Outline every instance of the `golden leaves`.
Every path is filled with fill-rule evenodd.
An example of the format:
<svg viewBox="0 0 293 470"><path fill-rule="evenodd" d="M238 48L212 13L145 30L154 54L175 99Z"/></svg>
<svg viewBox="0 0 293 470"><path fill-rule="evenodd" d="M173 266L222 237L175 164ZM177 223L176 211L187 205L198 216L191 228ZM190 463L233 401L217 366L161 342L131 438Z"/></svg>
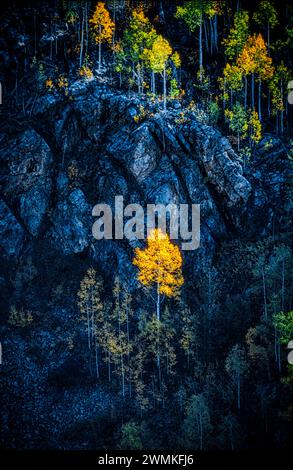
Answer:
<svg viewBox="0 0 293 470"><path fill-rule="evenodd" d="M89 20L92 25L93 33L95 40L97 44L107 43L111 43L115 27L115 23L112 20L108 11L105 7L105 3L101 2L98 2L94 13L91 19Z"/></svg>
<svg viewBox="0 0 293 470"><path fill-rule="evenodd" d="M170 242L168 235L163 233L160 229L155 229L150 234L147 240L147 245L146 249L136 249L133 264L139 268L138 280L145 286L149 286L153 284L157 284L161 294L164 294L169 297L174 297L184 282L182 274L182 258L178 247Z"/></svg>

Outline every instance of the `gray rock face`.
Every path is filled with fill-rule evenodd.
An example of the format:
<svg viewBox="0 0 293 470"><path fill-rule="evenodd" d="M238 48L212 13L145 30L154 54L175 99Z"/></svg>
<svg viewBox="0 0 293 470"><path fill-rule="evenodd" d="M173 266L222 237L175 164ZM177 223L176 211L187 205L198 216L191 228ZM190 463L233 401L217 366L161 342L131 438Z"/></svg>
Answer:
<svg viewBox="0 0 293 470"><path fill-rule="evenodd" d="M93 82L74 84L69 91L71 98L70 103L62 102L59 97L41 100L36 107L34 119L38 121L42 135L47 135L46 142L35 130L29 129L6 141L4 147L5 176L3 182L5 196L11 200L11 207L15 207L17 217L33 237L42 235L47 240L63 255L82 253L87 247L92 257L102 268L121 271L130 277L134 241L122 240L104 242L93 240L92 227L94 220L91 215L92 207L99 202L107 203L113 208L115 195L123 195L125 204L138 202L145 208L148 203L201 204L201 253L188 253L185 261L194 267L204 259L211 258L219 241L244 228L241 224L256 214L256 219L262 218L262 232L267 223L263 219L264 209L271 199L267 194L270 190L261 168L248 176L244 176L241 163L228 141L214 128L198 123L191 111L184 122L178 121L180 110L170 109L166 114L158 113L156 108L150 109L144 118L140 117L140 102L137 97L128 97L118 92L113 93L106 86ZM283 181L281 168L276 186L281 195ZM260 149L263 154L267 151L268 145L264 142ZM72 160L77 166L72 173ZM7 222L12 223L13 213ZM23 229L19 226L19 238Z"/></svg>
<svg viewBox="0 0 293 470"><path fill-rule="evenodd" d="M20 252L23 245L25 234L24 230L6 204L0 199L0 246L8 256L18 256Z"/></svg>
<svg viewBox="0 0 293 470"><path fill-rule="evenodd" d="M52 182L51 171L52 155L49 146L41 136L33 129L26 130L10 140L2 143L3 147L2 156L5 170L3 171L4 176L2 179L6 198L10 200L13 206L17 207L20 218L31 235L37 236L39 232L43 219L48 208L51 191Z"/></svg>
<svg viewBox="0 0 293 470"><path fill-rule="evenodd" d="M22 219L32 236L37 236L45 214L48 208L51 186L49 181L47 186L43 184L37 184L31 188L28 192L21 196L20 201L20 214Z"/></svg>
<svg viewBox="0 0 293 470"><path fill-rule="evenodd" d="M78 253L82 252L90 243L91 223L91 208L87 202L84 194L80 189L76 189L68 193L67 197L61 198L52 216L53 227L50 232L50 234L57 249L65 254Z"/></svg>

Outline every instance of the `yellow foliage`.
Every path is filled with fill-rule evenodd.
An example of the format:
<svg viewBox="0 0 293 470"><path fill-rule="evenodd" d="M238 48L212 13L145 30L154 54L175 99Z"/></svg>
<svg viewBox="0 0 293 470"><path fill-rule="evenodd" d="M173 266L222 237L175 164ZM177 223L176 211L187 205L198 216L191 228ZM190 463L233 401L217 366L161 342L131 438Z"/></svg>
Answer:
<svg viewBox="0 0 293 470"><path fill-rule="evenodd" d="M272 76L274 72L274 68L272 64L272 58L268 54L267 46L261 34L250 36L249 37L244 47L242 52L239 56L237 62L238 65L244 73L246 75L253 73L257 73L262 80L269 80Z"/></svg>
<svg viewBox="0 0 293 470"><path fill-rule="evenodd" d="M80 77L84 78L89 80L93 78L93 73L89 67L85 65L84 65L79 69L79 73Z"/></svg>
<svg viewBox="0 0 293 470"><path fill-rule="evenodd" d="M46 80L45 83L46 87L50 89L53 89L54 85L52 79L50 78Z"/></svg>
<svg viewBox="0 0 293 470"><path fill-rule="evenodd" d="M136 249L133 264L139 268L138 280L145 286L150 286L153 284L157 284L160 293L170 297L174 297L184 282L182 274L182 257L178 247L176 245L172 244L167 234L163 233L160 229L155 229L150 234L147 240L147 247L144 249Z"/></svg>
<svg viewBox="0 0 293 470"><path fill-rule="evenodd" d="M223 72L223 74L224 78L219 80L221 89L228 88L226 89L231 89L235 91L240 90L242 87L242 74L241 70L238 66L227 63Z"/></svg>
<svg viewBox="0 0 293 470"><path fill-rule="evenodd" d="M172 54L172 49L168 41L160 35L154 40L154 42L151 49L145 49L143 53L144 59L148 62L151 69L156 73L162 73L165 67L168 60Z"/></svg>
<svg viewBox="0 0 293 470"><path fill-rule="evenodd" d="M259 120L258 113L254 110L255 111L251 111L250 120L249 118L249 123L251 130L251 139L256 143L257 143L261 140L262 136L261 131L262 133L262 128L261 123Z"/></svg>
<svg viewBox="0 0 293 470"><path fill-rule="evenodd" d="M112 40L113 34L115 28L115 24L112 20L108 11L105 7L105 3L101 2L98 2L94 13L91 19L89 20L92 26L94 38L96 43L99 44L106 43L110 44Z"/></svg>
<svg viewBox="0 0 293 470"><path fill-rule="evenodd" d="M67 78L61 75L58 79L57 82L57 86L60 88L66 88L64 89L68 88L68 82Z"/></svg>

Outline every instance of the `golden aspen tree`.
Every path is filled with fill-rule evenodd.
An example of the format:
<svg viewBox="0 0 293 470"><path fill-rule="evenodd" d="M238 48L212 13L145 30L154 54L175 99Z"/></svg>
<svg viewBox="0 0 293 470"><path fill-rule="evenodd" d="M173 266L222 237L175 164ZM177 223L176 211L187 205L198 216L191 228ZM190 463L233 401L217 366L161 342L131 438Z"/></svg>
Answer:
<svg viewBox="0 0 293 470"><path fill-rule="evenodd" d="M175 67L179 67L181 63L179 54L175 52L174 55L172 48L167 40L160 35L158 35L154 40L151 49L145 49L144 54L144 59L148 62L149 66L153 73L152 78L152 90L155 94L155 74L158 73L162 74L163 78L163 92L164 110L166 110L167 92L167 65L170 58L172 60Z"/></svg>
<svg viewBox="0 0 293 470"><path fill-rule="evenodd" d="M92 30L95 41L99 47L99 55L98 68L100 72L101 67L102 57L102 53L101 48L103 43L111 44L113 35L114 33L115 25L111 18L109 13L105 6L105 3L101 2L98 2L95 9L93 15L89 21L92 26Z"/></svg>
<svg viewBox="0 0 293 470"><path fill-rule="evenodd" d="M160 229L153 229L147 239L147 247L144 249L136 249L133 264L139 268L138 280L145 286L149 286L156 285L157 298L156 303L157 318L160 322L160 296L165 294L168 298L176 296L180 288L184 282L182 274L182 257L179 248L171 242L167 234L163 233Z"/></svg>
<svg viewBox="0 0 293 470"><path fill-rule="evenodd" d="M255 74L258 74L258 111L260 121L261 119L261 105L262 85L262 81L269 81L274 73L274 68L272 64L272 60L269 56L267 47L261 34L249 36L248 40L237 60L237 64L243 72L245 77L251 74L251 104L252 110L254 110L255 98L255 93L254 89L255 81ZM247 85L245 88L245 99L246 101L247 89Z"/></svg>

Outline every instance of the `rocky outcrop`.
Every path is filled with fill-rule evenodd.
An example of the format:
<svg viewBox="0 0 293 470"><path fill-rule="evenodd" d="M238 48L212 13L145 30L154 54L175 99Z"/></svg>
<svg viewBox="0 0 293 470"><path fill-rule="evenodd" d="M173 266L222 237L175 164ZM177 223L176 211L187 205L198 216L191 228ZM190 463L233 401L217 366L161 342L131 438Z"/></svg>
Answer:
<svg viewBox="0 0 293 470"><path fill-rule="evenodd" d="M2 161L3 169L1 181L2 190L6 198L15 209L15 211L26 230L34 237L38 235L45 215L49 208L49 204L52 186L52 175L51 171L52 155L49 146L41 136L33 129L30 128L10 136L2 136L1 140L2 148Z"/></svg>
<svg viewBox="0 0 293 470"><path fill-rule="evenodd" d="M0 234L1 236L0 241L0 245L5 254L9 256L18 256L22 248L25 236L25 232L23 228L19 223L11 211L6 204L2 201L0 201Z"/></svg>
<svg viewBox="0 0 293 470"><path fill-rule="evenodd" d="M5 175L2 179L3 192L15 214L6 211L6 226L13 225L13 216L17 216L18 240L22 239L25 231L29 234L28 243L39 236L48 241L59 253L67 255L81 253L89 249L92 257L103 266L106 259L118 266L120 259L126 257L130 261L134 244L123 241L108 243L107 247L93 239L91 232L92 224L91 209L97 202L105 202L113 206L115 194L124 196L125 203L138 202L144 206L148 203L193 203L201 205L201 255L196 258L198 264L201 257L211 257L219 241L232 236L244 229L243 225L256 211L258 219L270 200L266 195L269 190L261 166L252 173L243 174L242 165L227 139L216 129L199 123L191 111L181 120L180 110L170 108L165 115L136 96L128 97L121 93L115 92L95 80L91 82L76 82L69 90L69 100L57 95L46 95L39 101L29 122L24 123L25 129L16 134L3 138ZM281 191L285 178L284 173L278 180L278 195ZM186 262L194 265L194 252L186 255ZM18 255L19 251L9 246L8 253ZM262 232L266 226L265 217L262 213ZM8 240L4 232L3 243L12 244ZM268 147L265 143L260 148L261 153Z"/></svg>

